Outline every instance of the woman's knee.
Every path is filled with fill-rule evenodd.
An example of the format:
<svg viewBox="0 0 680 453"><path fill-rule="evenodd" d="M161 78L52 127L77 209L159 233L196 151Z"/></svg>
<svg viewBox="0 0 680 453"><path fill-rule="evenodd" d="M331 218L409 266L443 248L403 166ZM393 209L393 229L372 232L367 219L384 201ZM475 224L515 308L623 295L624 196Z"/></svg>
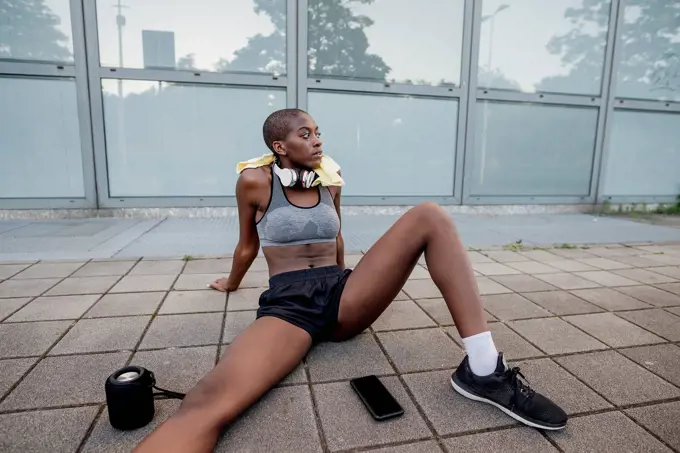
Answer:
<svg viewBox="0 0 680 453"><path fill-rule="evenodd" d="M432 202L424 202L419 204L413 209L416 214L424 220L427 220L435 222L443 220L450 222L453 222L448 214L441 206L436 203Z"/></svg>

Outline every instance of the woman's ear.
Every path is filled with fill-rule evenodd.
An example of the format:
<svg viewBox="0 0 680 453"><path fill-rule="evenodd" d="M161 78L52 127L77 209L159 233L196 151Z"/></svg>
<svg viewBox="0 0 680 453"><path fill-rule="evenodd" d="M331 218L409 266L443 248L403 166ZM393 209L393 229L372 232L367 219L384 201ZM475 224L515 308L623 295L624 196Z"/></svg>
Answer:
<svg viewBox="0 0 680 453"><path fill-rule="evenodd" d="M272 143L272 147L275 153L276 154L280 156L285 156L286 152L282 142L278 141L276 141Z"/></svg>

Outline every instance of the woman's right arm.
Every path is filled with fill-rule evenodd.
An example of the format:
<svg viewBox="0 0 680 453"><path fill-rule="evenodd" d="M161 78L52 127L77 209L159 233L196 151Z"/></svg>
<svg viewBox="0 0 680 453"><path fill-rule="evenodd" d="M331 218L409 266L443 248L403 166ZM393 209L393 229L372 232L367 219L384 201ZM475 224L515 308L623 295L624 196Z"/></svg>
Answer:
<svg viewBox="0 0 680 453"><path fill-rule="evenodd" d="M255 222L257 210L259 203L258 196L261 192L262 181L258 172L245 170L239 177L236 186L236 197L238 209L239 225L239 241L234 251L231 271L228 278L222 278L215 281L209 286L215 289L229 292L237 290L243 278L257 256L260 245Z"/></svg>

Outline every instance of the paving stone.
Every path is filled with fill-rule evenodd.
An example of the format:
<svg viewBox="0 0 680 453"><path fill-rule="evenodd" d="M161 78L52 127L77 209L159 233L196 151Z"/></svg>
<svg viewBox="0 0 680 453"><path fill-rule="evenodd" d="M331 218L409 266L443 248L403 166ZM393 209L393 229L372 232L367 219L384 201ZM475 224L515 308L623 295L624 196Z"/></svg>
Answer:
<svg viewBox="0 0 680 453"><path fill-rule="evenodd" d="M607 286L611 287L616 286L634 286L639 284L638 282L607 271L591 271L589 272L580 272L573 274L575 275L597 283L603 286Z"/></svg>
<svg viewBox="0 0 680 453"><path fill-rule="evenodd" d="M607 348L604 344L562 320L557 318L548 318L544 319L540 319L516 321L509 323L510 327L521 334L525 338L548 354L556 354L580 352Z"/></svg>
<svg viewBox="0 0 680 453"><path fill-rule="evenodd" d="M0 361L0 398L12 387L37 360L37 358L20 358L18 359L7 359Z"/></svg>
<svg viewBox="0 0 680 453"><path fill-rule="evenodd" d="M155 316L141 344L139 349L185 346L195 346L219 343L220 331L223 317L212 313L200 313L198 314L183 314Z"/></svg>
<svg viewBox="0 0 680 453"><path fill-rule="evenodd" d="M141 293L133 293L107 294L88 311L85 315L86 318L92 317L115 316L134 315L153 314L165 296L165 292L145 292Z"/></svg>
<svg viewBox="0 0 680 453"><path fill-rule="evenodd" d="M3 453L56 452L75 452L98 411L98 407L80 407L9 414L0 414L0 449Z"/></svg>
<svg viewBox="0 0 680 453"><path fill-rule="evenodd" d="M680 451L680 429L678 429L678 420L680 420L680 402L673 402L664 404L635 408L624 411L639 423L675 449Z"/></svg>
<svg viewBox="0 0 680 453"><path fill-rule="evenodd" d="M188 261L184 269L183 273L188 274L227 274L231 272L232 262L232 258L226 258L222 259L203 259Z"/></svg>
<svg viewBox="0 0 680 453"><path fill-rule="evenodd" d="M649 308L649 305L615 290L607 288L596 288L598 289L575 290L571 293L598 306L610 311L627 310Z"/></svg>
<svg viewBox="0 0 680 453"><path fill-rule="evenodd" d="M624 293L649 304L660 307L667 306L673 306L680 305L680 296L671 293L651 286L633 286L631 287L624 287L616 288L616 291Z"/></svg>
<svg viewBox="0 0 680 453"><path fill-rule="evenodd" d="M443 453L443 451L435 441L429 440L431 441L425 441L407 444L403 444L396 446L390 446L369 451L372 453Z"/></svg>
<svg viewBox="0 0 680 453"><path fill-rule="evenodd" d="M378 375L395 374L393 369L374 338L369 334L362 334L348 341L335 343L333 342L321 343L311 350L307 358L307 362L312 382L318 382L342 379L348 379L373 374Z"/></svg>
<svg viewBox="0 0 680 453"><path fill-rule="evenodd" d="M666 308L666 311L673 313L679 316L680 316L680 307L673 307L671 308Z"/></svg>
<svg viewBox="0 0 680 453"><path fill-rule="evenodd" d="M612 257L613 260L623 263L627 264L634 267L646 267L663 266L663 264L649 259L641 256L629 255L631 256L622 256Z"/></svg>
<svg viewBox="0 0 680 453"><path fill-rule="evenodd" d="M511 363L510 366L519 366L522 373L526 377L532 388L548 397L561 407L569 414L574 414L610 408L612 405L557 364L551 359L545 358L541 359L523 361L515 364Z"/></svg>
<svg viewBox="0 0 680 453"><path fill-rule="evenodd" d="M550 265L535 261L528 261L524 262L519 262L507 263L507 265L522 272L529 274L556 273L560 272L560 269L550 266Z"/></svg>
<svg viewBox="0 0 680 453"><path fill-rule="evenodd" d="M672 293L676 295L680 296L680 283L665 283L667 284L662 284L656 285L656 287L668 292Z"/></svg>
<svg viewBox="0 0 680 453"><path fill-rule="evenodd" d="M562 260L560 261L551 261L550 266L563 271L570 272L589 271L593 271L598 269L587 265L578 261L572 260Z"/></svg>
<svg viewBox="0 0 680 453"><path fill-rule="evenodd" d="M8 279L17 274L28 267L28 264L0 264L0 280Z"/></svg>
<svg viewBox="0 0 680 453"><path fill-rule="evenodd" d="M435 284L431 279L420 279L416 280L407 280L402 290L412 299L437 298L441 298L442 296L439 290Z"/></svg>
<svg viewBox="0 0 680 453"><path fill-rule="evenodd" d="M130 271L129 275L175 275L180 273L184 267L185 262L177 260L168 260L166 261L141 261Z"/></svg>
<svg viewBox="0 0 680 453"><path fill-rule="evenodd" d="M632 421L619 412L606 413L582 417L570 420L566 430L548 432L548 436L552 438L565 453L592 451L600 453L619 453L624 451L630 453L670 453L670 450Z"/></svg>
<svg viewBox="0 0 680 453"><path fill-rule="evenodd" d="M47 296L68 295L91 294L100 294L105 293L118 281L119 277L115 276L106 276L102 277L79 277L67 278L46 293Z"/></svg>
<svg viewBox="0 0 680 453"><path fill-rule="evenodd" d="M418 265L416 265L411 273L408 278L409 279L413 280L420 279L430 279L431 277L429 272L425 267Z"/></svg>
<svg viewBox="0 0 680 453"><path fill-rule="evenodd" d="M474 270L486 276L509 275L518 274L522 273L518 270L503 264L495 263L473 263L472 266Z"/></svg>
<svg viewBox="0 0 680 453"><path fill-rule="evenodd" d="M348 268L355 268L360 261L363 256L364 255L357 254L354 254L350 255L345 255L344 259L345 265ZM261 270L267 270L266 266L265 268ZM266 265L266 260L265 263Z"/></svg>
<svg viewBox="0 0 680 453"><path fill-rule="evenodd" d="M647 270L670 277L675 278L673 279L680 280L680 266L666 266L664 267L659 267L648 269Z"/></svg>
<svg viewBox="0 0 680 453"><path fill-rule="evenodd" d="M580 262L589 266L597 268L602 270L625 269L631 268L631 265L626 264L621 262L610 259L599 257L601 258L590 258L577 260Z"/></svg>
<svg viewBox="0 0 680 453"><path fill-rule="evenodd" d="M119 352L117 353L51 357L43 358L37 365L21 382L0 405L0 410L43 408L56 406L92 403L100 403L105 401L104 383L110 374L123 367L130 354L129 352ZM77 383L77 385L65 385L65 383Z"/></svg>
<svg viewBox="0 0 680 453"><path fill-rule="evenodd" d="M676 266L680 265L680 256L675 256L667 254L655 254L651 255L642 255L649 259L665 265Z"/></svg>
<svg viewBox="0 0 680 453"><path fill-rule="evenodd" d="M560 365L566 368L586 384L616 405L624 405L663 400L680 396L680 389L669 384L615 351L602 351L557 358L555 359Z"/></svg>
<svg viewBox="0 0 680 453"><path fill-rule="evenodd" d="M432 326L436 325L416 303L410 300L405 301L393 301L373 324L372 326L375 331L380 331L415 328Z"/></svg>
<svg viewBox="0 0 680 453"><path fill-rule="evenodd" d="M529 261L529 258L519 253L512 251L487 251L483 253L499 263L520 262L525 261Z"/></svg>
<svg viewBox="0 0 680 453"><path fill-rule="evenodd" d="M0 324L0 357L38 356L43 354L66 330L71 325L72 321L39 321L41 322L21 323L12 324L8 323Z"/></svg>
<svg viewBox="0 0 680 453"><path fill-rule="evenodd" d="M173 287L174 290L207 290L212 282L220 278L227 277L223 274L180 274Z"/></svg>
<svg viewBox="0 0 680 453"><path fill-rule="evenodd" d="M591 254L584 250L580 249L551 249L550 252L557 255L570 260L583 259L593 258L595 255Z"/></svg>
<svg viewBox="0 0 680 453"><path fill-rule="evenodd" d="M73 275L75 277L108 276L121 276L127 273L135 265L136 261L111 261L107 262L90 262L76 271Z"/></svg>
<svg viewBox="0 0 680 453"><path fill-rule="evenodd" d="M246 274L241 282L239 288L250 288L269 287L269 275L268 271L255 271L251 269ZM225 277L229 277L226 274Z"/></svg>
<svg viewBox="0 0 680 453"><path fill-rule="evenodd" d="M610 244L606 246L601 246L591 247L587 250L590 254L595 255L601 257L608 257L629 256L640 255L642 251L632 248L628 247L618 244Z"/></svg>
<svg viewBox="0 0 680 453"><path fill-rule="evenodd" d="M565 291L548 291L544 292L538 292L522 293L521 295L542 307L557 315L564 315L603 312L603 310L599 307L583 300Z"/></svg>
<svg viewBox="0 0 680 453"><path fill-rule="evenodd" d="M641 283L648 284L668 283L677 282L677 279L645 269L625 269L614 272L619 275Z"/></svg>
<svg viewBox="0 0 680 453"><path fill-rule="evenodd" d="M159 400L154 403L155 409L155 413L153 418L148 425L135 430L123 431L113 428L110 424L108 410L105 408L90 435L82 450L83 453L127 453L131 451L154 429L176 412L180 404L180 400Z"/></svg>
<svg viewBox="0 0 680 453"><path fill-rule="evenodd" d="M547 283L529 275L510 275L508 276L500 276L492 277L492 279L504 286L509 288L517 292L528 292L541 291L556 290L557 288Z"/></svg>
<svg viewBox="0 0 680 453"><path fill-rule="evenodd" d="M475 251L468 251L467 253L469 259L471 263L492 263L495 261L494 260L483 254L479 252Z"/></svg>
<svg viewBox="0 0 680 453"><path fill-rule="evenodd" d="M552 285L564 290L569 290L598 287L600 285L589 280L579 277L576 275L568 273L556 273L554 274L542 274L536 275L536 277Z"/></svg>
<svg viewBox="0 0 680 453"><path fill-rule="evenodd" d="M464 357L463 351L439 328L392 332L384 332L377 334L380 341L400 373L441 368L457 367Z"/></svg>
<svg viewBox="0 0 680 453"><path fill-rule="evenodd" d="M514 294L488 295L482 297L485 309L497 318L501 320L506 320L552 316L552 314L522 296Z"/></svg>
<svg viewBox="0 0 680 453"><path fill-rule="evenodd" d="M175 275L133 275L125 277L111 289L111 293L143 292L166 291L170 289L177 276Z"/></svg>
<svg viewBox="0 0 680 453"><path fill-rule="evenodd" d="M493 323L488 326L498 351L502 351L507 358L512 360L516 360L541 356L545 354L533 346L505 325L501 323ZM463 350L464 348L463 343L458 331L454 328L447 328L446 330Z"/></svg>
<svg viewBox="0 0 680 453"><path fill-rule="evenodd" d="M75 325L54 348L50 351L50 355L90 352L99 352L123 350L133 350L149 322L151 316L135 316L136 317L101 318L81 319Z"/></svg>
<svg viewBox="0 0 680 453"><path fill-rule="evenodd" d="M22 308L6 321L10 322L46 320L76 319L83 315L101 296L95 295L77 295L75 296L64 296L42 297L37 298Z"/></svg>
<svg viewBox="0 0 680 453"><path fill-rule="evenodd" d="M31 298L14 298L10 299L0 299L0 321L7 317L14 312L20 308L31 300Z"/></svg>
<svg viewBox="0 0 680 453"><path fill-rule="evenodd" d="M437 299L420 299L415 302L424 310L440 325L454 325L454 322L447 305L443 298ZM493 322L498 320L486 311L484 312L487 322Z"/></svg>
<svg viewBox="0 0 680 453"><path fill-rule="evenodd" d="M600 313L598 314L590 314L569 316L564 318L567 321L580 328L599 340L614 348L647 344L662 343L663 339L644 330L619 317L612 313Z"/></svg>
<svg viewBox="0 0 680 453"><path fill-rule="evenodd" d="M651 310L645 310L617 313L618 316L623 318L666 339L670 341L680 341L680 317L669 313L660 309L653 309Z"/></svg>
<svg viewBox="0 0 680 453"><path fill-rule="evenodd" d="M420 439L431 435L427 426L408 396L405 390L396 377L384 377L380 380L404 409L404 415L387 421L378 422L374 420L359 398L354 392L348 382L321 384L313 385L314 389L319 415L328 446L331 451L350 449L389 442L396 442Z"/></svg>
<svg viewBox="0 0 680 453"><path fill-rule="evenodd" d="M167 296L158 314L180 313L224 311L227 298L225 293L214 291L172 291Z"/></svg>
<svg viewBox="0 0 680 453"><path fill-rule="evenodd" d="M135 353L131 360L130 364L144 367L153 371L159 387L180 392L187 392L196 385L198 381L214 368L217 350L217 346L205 346L201 347L177 348L149 351L140 351Z"/></svg>
<svg viewBox="0 0 680 453"><path fill-rule="evenodd" d="M559 452L538 431L527 427L523 427L491 432L462 436L444 440L444 444L448 451L452 453L460 452L473 453L503 452L510 453L546 453Z"/></svg>
<svg viewBox="0 0 680 453"><path fill-rule="evenodd" d="M487 277L477 277L476 279L479 292L480 296L510 293L513 291L501 285Z"/></svg>
<svg viewBox="0 0 680 453"><path fill-rule="evenodd" d="M40 295L58 283L61 279L42 279L20 280L7 280L0 283L0 298L9 298L32 297L38 296Z"/></svg>
<svg viewBox="0 0 680 453"><path fill-rule="evenodd" d="M403 300L410 300L409 296L402 290L398 294L395 298L394 300L396 301Z"/></svg>
<svg viewBox="0 0 680 453"><path fill-rule="evenodd" d="M438 435L447 435L475 430L517 425L514 420L493 406L470 400L458 394L451 386L451 375L454 370L449 370L403 375L404 380L414 396L416 401L422 409L434 428Z"/></svg>
<svg viewBox="0 0 680 453"><path fill-rule="evenodd" d="M548 263L554 261L559 261L563 260L563 257L547 251L543 250L531 250L529 251L518 252L522 255L531 260L534 260L539 262Z"/></svg>
<svg viewBox="0 0 680 453"><path fill-rule="evenodd" d="M259 306L259 299L262 293L267 290L266 286L261 288L254 288L240 289L229 294L227 306L227 311L242 310L256 310Z"/></svg>
<svg viewBox="0 0 680 453"><path fill-rule="evenodd" d="M68 277L86 263L83 262L56 262L52 263L40 263L36 264L14 276L14 279L35 279L58 278Z"/></svg>
<svg viewBox="0 0 680 453"><path fill-rule="evenodd" d="M669 344L660 344L660 345L636 347L637 348L629 348L620 350L621 353L635 362L680 387L680 347Z"/></svg>
<svg viewBox="0 0 680 453"><path fill-rule="evenodd" d="M256 310L250 311L227 312L223 337L222 343L230 343L244 330L256 320Z"/></svg>

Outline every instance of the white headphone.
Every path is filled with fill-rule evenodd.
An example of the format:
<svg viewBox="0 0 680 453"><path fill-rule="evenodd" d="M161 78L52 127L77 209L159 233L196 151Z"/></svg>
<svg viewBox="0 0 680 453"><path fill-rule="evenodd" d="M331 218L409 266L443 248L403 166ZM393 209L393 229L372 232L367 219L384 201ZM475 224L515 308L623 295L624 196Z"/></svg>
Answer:
<svg viewBox="0 0 680 453"><path fill-rule="evenodd" d="M299 170L285 168L281 168L276 164L273 165L273 170L276 174L284 187L294 187L299 184L302 188L311 188L313 183L317 179L317 175L314 171L308 170Z"/></svg>

